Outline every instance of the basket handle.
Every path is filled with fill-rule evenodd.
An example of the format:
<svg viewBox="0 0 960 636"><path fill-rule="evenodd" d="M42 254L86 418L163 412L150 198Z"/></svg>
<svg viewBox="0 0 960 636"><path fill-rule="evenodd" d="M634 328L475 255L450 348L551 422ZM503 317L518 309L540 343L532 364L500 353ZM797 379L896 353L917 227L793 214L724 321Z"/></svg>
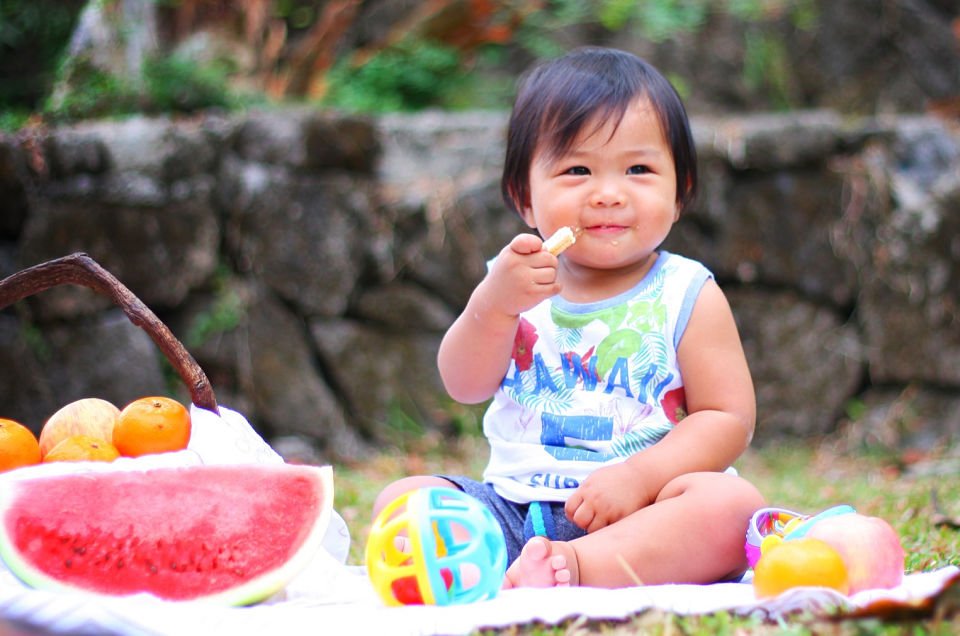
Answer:
<svg viewBox="0 0 960 636"><path fill-rule="evenodd" d="M123 310L133 324L143 329L151 338L171 363L189 390L193 405L218 413L217 403L210 383L206 375L191 355L163 322L123 284L86 253L78 252L27 268L0 281L0 309L32 295L58 285L73 284L87 287L110 298Z"/></svg>

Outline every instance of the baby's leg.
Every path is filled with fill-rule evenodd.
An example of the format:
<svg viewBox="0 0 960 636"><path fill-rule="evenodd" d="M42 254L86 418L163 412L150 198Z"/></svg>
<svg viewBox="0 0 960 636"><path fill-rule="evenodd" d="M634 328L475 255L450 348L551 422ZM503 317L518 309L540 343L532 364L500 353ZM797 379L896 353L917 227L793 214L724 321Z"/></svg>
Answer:
<svg viewBox="0 0 960 636"><path fill-rule="evenodd" d="M759 492L747 480L721 473L697 473L680 476L666 485L655 503L611 525L568 543L577 556L579 584L598 587L622 587L636 585L638 580L646 584L679 583L708 583L735 578L744 572L747 566L743 547L747 524L754 511L766 504Z"/></svg>
<svg viewBox="0 0 960 636"><path fill-rule="evenodd" d="M397 480L384 488L378 495L375 500L373 507L372 515L374 519L378 516L381 511L392 501L405 493L422 488L433 487L444 487L456 489L457 487L450 481L439 477L429 476L412 476Z"/></svg>
<svg viewBox="0 0 960 636"><path fill-rule="evenodd" d="M577 555L570 543L551 540L538 536L530 539L524 546L518 558L511 564L506 573L503 589L518 587L548 587L578 585L578 566Z"/></svg>
<svg viewBox="0 0 960 636"><path fill-rule="evenodd" d="M432 476L411 476L392 482L379 493L374 502L372 514L373 519L376 519L382 510L395 499L408 492L422 488L433 487L443 487L457 489L453 483L445 479ZM409 541L404 532L395 537L395 548L403 552L409 552Z"/></svg>

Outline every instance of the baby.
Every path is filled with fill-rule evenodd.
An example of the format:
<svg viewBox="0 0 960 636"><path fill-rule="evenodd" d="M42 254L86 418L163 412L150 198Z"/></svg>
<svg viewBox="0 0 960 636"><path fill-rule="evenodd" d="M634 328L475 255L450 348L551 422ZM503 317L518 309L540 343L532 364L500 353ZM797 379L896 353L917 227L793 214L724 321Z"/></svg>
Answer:
<svg viewBox="0 0 960 636"><path fill-rule="evenodd" d="M751 441L755 419L754 389L730 306L710 272L699 262L659 249L697 189L696 154L685 110L675 90L659 72L634 55L613 49L583 48L535 68L522 82L510 119L502 184L505 203L544 238L569 227L564 251L546 249L537 234L519 233L499 252L441 343L437 364L446 389L454 399L468 404L491 400L482 424L492 452L481 481L452 475L407 477L387 486L377 499L375 513L404 491L427 486L458 488L486 503L500 523L507 540L509 563L504 587L570 585L610 587L673 582L710 582L738 579L747 567L743 546L748 519L764 502L757 489L729 468Z"/></svg>

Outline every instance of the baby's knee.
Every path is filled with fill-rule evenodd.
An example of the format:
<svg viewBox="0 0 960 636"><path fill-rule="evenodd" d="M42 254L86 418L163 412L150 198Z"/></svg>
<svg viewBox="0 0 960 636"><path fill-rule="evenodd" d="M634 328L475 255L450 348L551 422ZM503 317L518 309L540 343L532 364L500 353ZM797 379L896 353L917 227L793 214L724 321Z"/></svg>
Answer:
<svg viewBox="0 0 960 636"><path fill-rule="evenodd" d="M754 511L766 505L765 499L756 486L749 481L738 476L723 474L721 482L718 486L718 490L724 494L724 499L727 504L752 515Z"/></svg>
<svg viewBox="0 0 960 636"><path fill-rule="evenodd" d="M766 505L764 498L758 489L750 482L738 476L722 473L705 472L682 475L666 486L660 498L682 495L693 501L705 511L711 511L715 514L722 512L737 517L749 517L756 510Z"/></svg>
<svg viewBox="0 0 960 636"><path fill-rule="evenodd" d="M422 488L431 487L440 487L457 488L453 483L440 477L430 476L409 476L393 482L387 486L379 493L374 502L373 509L373 516L374 518L391 502L398 497L408 492Z"/></svg>

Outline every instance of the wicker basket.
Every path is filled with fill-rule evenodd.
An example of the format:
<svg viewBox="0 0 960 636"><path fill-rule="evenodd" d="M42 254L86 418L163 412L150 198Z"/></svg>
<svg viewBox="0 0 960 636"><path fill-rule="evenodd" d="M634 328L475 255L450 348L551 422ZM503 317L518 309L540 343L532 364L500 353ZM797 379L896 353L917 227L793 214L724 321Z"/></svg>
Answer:
<svg viewBox="0 0 960 636"><path fill-rule="evenodd" d="M0 310L31 295L59 285L72 284L87 287L113 300L124 312L132 323L143 329L152 339L170 362L187 387L194 405L215 413L219 412L214 392L206 375L182 344L159 318L123 284L86 253L75 253L27 268L0 281Z"/></svg>

